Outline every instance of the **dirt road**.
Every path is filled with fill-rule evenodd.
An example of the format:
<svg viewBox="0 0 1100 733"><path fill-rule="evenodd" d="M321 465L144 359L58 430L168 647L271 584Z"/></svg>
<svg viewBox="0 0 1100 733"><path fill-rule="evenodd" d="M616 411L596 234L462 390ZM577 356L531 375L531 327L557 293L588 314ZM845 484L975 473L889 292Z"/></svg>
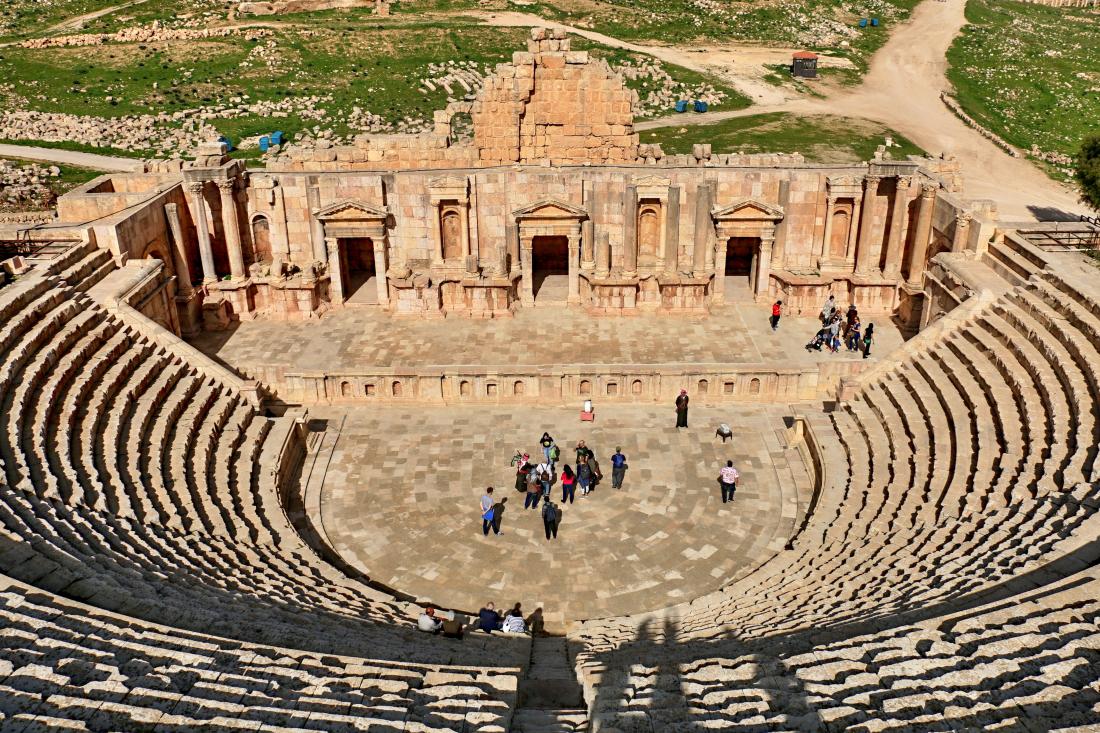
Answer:
<svg viewBox="0 0 1100 733"><path fill-rule="evenodd" d="M62 165L67 165L108 172L140 172L144 170L144 163L140 160L49 148L7 144L0 144L0 158L15 158Z"/></svg>

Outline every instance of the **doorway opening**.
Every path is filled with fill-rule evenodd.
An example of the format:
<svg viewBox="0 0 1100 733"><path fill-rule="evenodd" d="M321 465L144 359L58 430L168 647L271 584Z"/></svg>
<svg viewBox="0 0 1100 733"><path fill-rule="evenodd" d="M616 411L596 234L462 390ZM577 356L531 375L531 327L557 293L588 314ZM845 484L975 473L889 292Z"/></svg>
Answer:
<svg viewBox="0 0 1100 733"><path fill-rule="evenodd" d="M532 245L532 258L533 290L536 303L540 305L566 305L568 296L568 283L569 261L568 236L535 236Z"/></svg>
<svg viewBox="0 0 1100 733"><path fill-rule="evenodd" d="M378 304L373 240L369 238L341 238L340 242L343 257L345 290L345 302L353 304L374 305Z"/></svg>
<svg viewBox="0 0 1100 733"><path fill-rule="evenodd" d="M725 262L725 283L726 299L731 300L753 300L753 277L755 273L756 259L756 254L759 248L759 237L731 237L727 244Z"/></svg>

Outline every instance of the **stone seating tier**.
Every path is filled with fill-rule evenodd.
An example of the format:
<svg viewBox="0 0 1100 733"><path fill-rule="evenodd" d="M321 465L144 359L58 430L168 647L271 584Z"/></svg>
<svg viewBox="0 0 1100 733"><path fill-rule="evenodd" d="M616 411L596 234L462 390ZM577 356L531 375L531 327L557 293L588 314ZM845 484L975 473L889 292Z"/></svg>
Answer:
<svg viewBox="0 0 1100 733"><path fill-rule="evenodd" d="M1095 410L1100 393L1100 318L1095 304L1052 273L1032 274L961 326L865 385L861 394L832 412L805 415L824 452L822 496L807 526L787 550L728 588L652 617L590 621L572 636L583 648L577 658L596 729L639 730L706 720L729 727L816 730L986 729L988 723L1026 731L1100 720L1097 664L1095 539L1100 531L1100 488L1092 483L1099 439ZM1029 591L1055 584L1049 598ZM1074 582L1057 582L1080 571Z"/></svg>

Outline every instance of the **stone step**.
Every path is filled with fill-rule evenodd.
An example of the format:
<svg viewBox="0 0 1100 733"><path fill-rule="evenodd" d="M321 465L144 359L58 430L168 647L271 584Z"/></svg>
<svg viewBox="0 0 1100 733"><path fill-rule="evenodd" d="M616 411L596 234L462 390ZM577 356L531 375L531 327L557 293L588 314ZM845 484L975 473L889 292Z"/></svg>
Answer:
<svg viewBox="0 0 1100 733"><path fill-rule="evenodd" d="M521 708L514 712L510 729L514 733L580 733L588 729L588 719L587 710L581 708L552 710Z"/></svg>

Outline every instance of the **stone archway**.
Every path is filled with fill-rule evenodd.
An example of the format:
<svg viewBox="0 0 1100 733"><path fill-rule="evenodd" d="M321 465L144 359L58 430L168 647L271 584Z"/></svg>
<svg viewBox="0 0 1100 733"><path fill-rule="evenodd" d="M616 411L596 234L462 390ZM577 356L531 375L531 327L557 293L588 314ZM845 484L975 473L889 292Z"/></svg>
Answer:
<svg viewBox="0 0 1100 733"><path fill-rule="evenodd" d="M735 266L738 274L748 264L749 289L754 299L759 300L768 296L772 248L774 243L776 226L786 215L780 207L749 198L742 198L728 205L712 210L712 217L715 227L716 241L714 282L711 301L716 304L725 303L726 277L726 268L731 266L727 256L731 243L738 248Z"/></svg>
<svg viewBox="0 0 1100 733"><path fill-rule="evenodd" d="M547 199L512 212L517 232L516 241L519 251L513 254L518 257L522 270L520 289L521 302L528 307L535 306L536 278L541 286L546 284L547 272L536 273L536 239L539 245L540 261L553 262L546 266L556 270L561 269L559 261L563 244L565 257L566 303L575 304L580 303L579 286L580 249L582 225L588 216L585 210L555 199Z"/></svg>

